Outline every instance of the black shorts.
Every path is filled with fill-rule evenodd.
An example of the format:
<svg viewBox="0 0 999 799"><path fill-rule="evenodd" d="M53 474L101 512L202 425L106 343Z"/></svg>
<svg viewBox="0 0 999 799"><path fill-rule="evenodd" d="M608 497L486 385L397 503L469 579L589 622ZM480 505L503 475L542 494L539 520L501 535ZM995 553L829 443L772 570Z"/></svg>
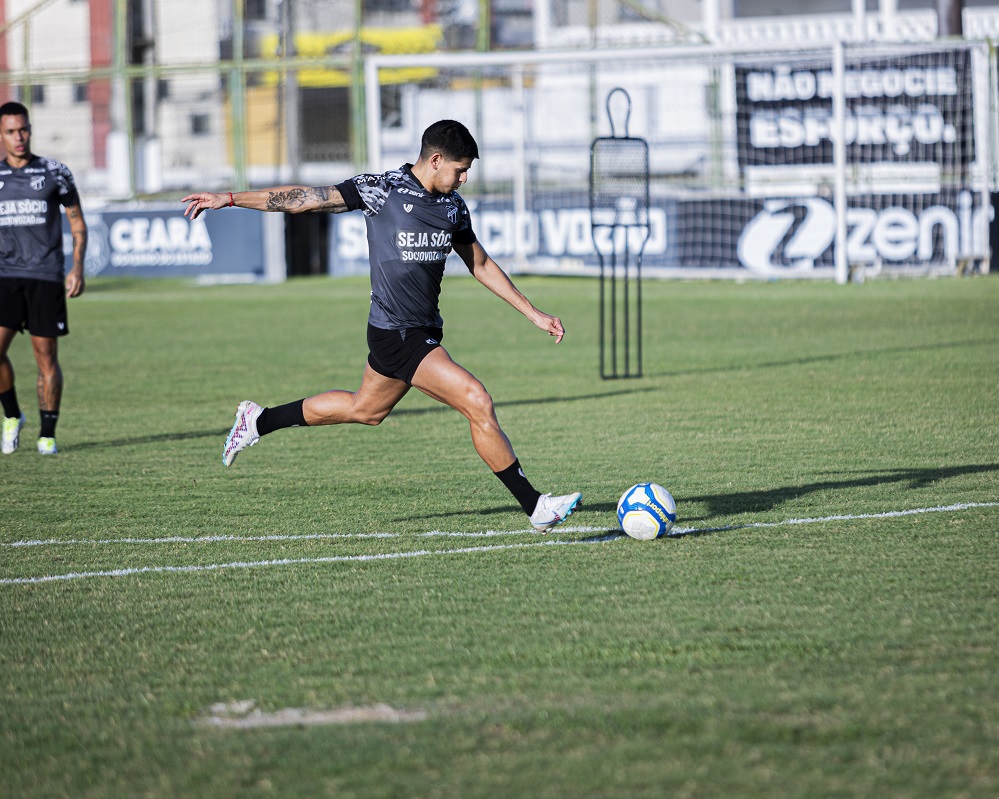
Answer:
<svg viewBox="0 0 999 799"><path fill-rule="evenodd" d="M411 385L414 374L422 360L433 350L440 346L443 335L442 328L420 327L397 330L387 330L375 327L368 323L367 338L369 350L368 362L372 369L384 376L401 380Z"/></svg>
<svg viewBox="0 0 999 799"><path fill-rule="evenodd" d="M35 337L55 338L69 333L66 296L63 283L59 282L20 278L0 277L0 326L20 331L27 330Z"/></svg>

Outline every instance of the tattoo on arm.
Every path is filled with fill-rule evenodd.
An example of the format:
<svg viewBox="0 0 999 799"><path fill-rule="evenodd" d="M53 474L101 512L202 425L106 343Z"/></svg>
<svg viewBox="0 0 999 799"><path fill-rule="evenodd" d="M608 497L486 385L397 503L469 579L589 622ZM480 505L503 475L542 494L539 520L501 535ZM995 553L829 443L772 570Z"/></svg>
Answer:
<svg viewBox="0 0 999 799"><path fill-rule="evenodd" d="M335 213L346 211L346 205L339 191L332 187L312 187L308 188L296 188L283 191L270 191L265 205L268 211L327 211Z"/></svg>
<svg viewBox="0 0 999 799"><path fill-rule="evenodd" d="M270 192L266 204L268 211L288 211L300 209L304 205L305 190L301 189L291 189L291 190L280 192Z"/></svg>
<svg viewBox="0 0 999 799"><path fill-rule="evenodd" d="M82 266L85 256L88 239L88 234L86 230L73 232L72 235L74 246L74 266L78 265Z"/></svg>

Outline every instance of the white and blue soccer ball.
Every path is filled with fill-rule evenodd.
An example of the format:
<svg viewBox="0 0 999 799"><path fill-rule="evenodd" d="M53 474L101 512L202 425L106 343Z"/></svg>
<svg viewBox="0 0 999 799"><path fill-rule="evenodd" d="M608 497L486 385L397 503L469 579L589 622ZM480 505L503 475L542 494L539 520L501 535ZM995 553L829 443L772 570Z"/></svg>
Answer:
<svg viewBox="0 0 999 799"><path fill-rule="evenodd" d="M677 519L675 500L663 486L649 482L643 482L630 487L621 497L617 506L617 515L621 528L628 536L640 540L650 540L669 534Z"/></svg>

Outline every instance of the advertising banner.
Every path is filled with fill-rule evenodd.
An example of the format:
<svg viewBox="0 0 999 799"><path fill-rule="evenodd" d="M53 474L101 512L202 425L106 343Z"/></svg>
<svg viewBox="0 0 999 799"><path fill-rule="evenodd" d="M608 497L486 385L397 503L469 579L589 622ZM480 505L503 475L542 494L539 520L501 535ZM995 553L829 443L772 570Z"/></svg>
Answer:
<svg viewBox="0 0 999 799"><path fill-rule="evenodd" d="M866 58L859 64L846 61L845 84L847 162L868 164L936 163L965 168L974 160L971 55L968 49L952 49L944 51ZM769 61L735 65L738 157L740 168L768 166L833 164L833 75L830 61Z"/></svg>
<svg viewBox="0 0 999 799"><path fill-rule="evenodd" d="M86 273L90 276L112 276L135 275L151 277L206 276L243 276L247 279L262 278L266 272L262 214L251 210L235 208L205 213L195 220L188 220L179 202L177 208L141 208L116 210L84 211L88 227ZM63 228L67 270L72 264L72 241L65 218Z"/></svg>
<svg viewBox="0 0 999 799"><path fill-rule="evenodd" d="M818 196L782 199L729 197L697 199L654 198L650 210L650 229L641 264L648 273L674 276L816 277L832 277L836 219L831 198ZM950 271L960 259L985 250L991 205L982 206L980 193L963 190L945 190L926 194L868 194L851 197L847 214L847 246L849 263L879 265L899 272ZM469 203L476 235L486 251L507 269L554 274L598 274L599 258L592 236L587 198L561 195L546 198L539 209L519 218L509 203ZM331 275L368 273L365 223L360 213L335 216L330 256ZM633 264L645 231L618 229L616 242L604 228L597 243L603 253L624 252L626 234ZM466 273L464 265L453 255L447 265L452 274Z"/></svg>

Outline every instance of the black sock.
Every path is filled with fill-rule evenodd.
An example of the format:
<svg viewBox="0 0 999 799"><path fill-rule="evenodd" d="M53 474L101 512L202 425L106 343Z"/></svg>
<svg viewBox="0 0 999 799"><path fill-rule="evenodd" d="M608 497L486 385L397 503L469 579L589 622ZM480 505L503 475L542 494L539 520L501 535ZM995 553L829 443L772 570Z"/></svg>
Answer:
<svg viewBox="0 0 999 799"><path fill-rule="evenodd" d="M528 516L532 515L536 507L537 502L541 495L531 484L524 474L518 459L513 464L503 471L494 473L498 477L517 500Z"/></svg>
<svg viewBox="0 0 999 799"><path fill-rule="evenodd" d="M42 410L40 413L40 427L39 438L49 438L54 437L56 424L59 417L59 411L46 411Z"/></svg>
<svg viewBox="0 0 999 799"><path fill-rule="evenodd" d="M261 436L282 428L301 426L306 426L304 415L304 399L278 406L264 409L256 421L257 432Z"/></svg>
<svg viewBox="0 0 999 799"><path fill-rule="evenodd" d="M13 386L11 389L0 394L0 403L2 405L4 416L8 418L19 418L21 413L16 394L16 390Z"/></svg>

